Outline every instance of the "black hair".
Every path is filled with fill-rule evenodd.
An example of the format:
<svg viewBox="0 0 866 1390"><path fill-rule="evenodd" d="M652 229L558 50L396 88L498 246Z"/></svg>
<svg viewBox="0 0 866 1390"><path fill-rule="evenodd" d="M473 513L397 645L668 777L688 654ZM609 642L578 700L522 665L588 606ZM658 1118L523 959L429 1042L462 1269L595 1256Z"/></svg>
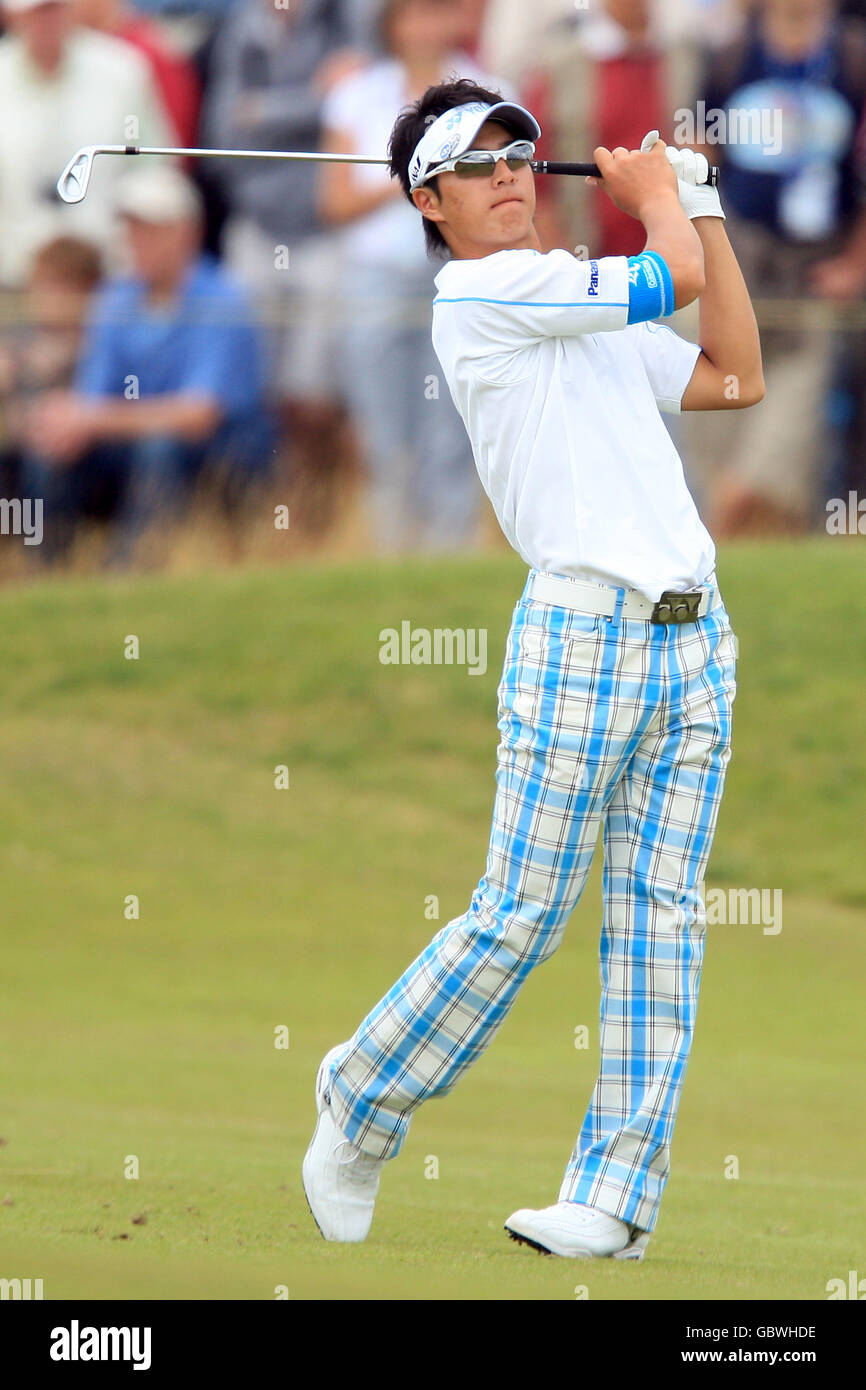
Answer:
<svg viewBox="0 0 866 1390"><path fill-rule="evenodd" d="M408 172L408 166L414 150L432 121L453 108L475 101L493 105L503 100L501 93L485 89L472 80L458 77L454 74L448 74L449 80L428 88L419 100L401 111L391 133L388 149L391 175L399 179L407 197L414 207ZM423 216L424 231L428 254L445 260L450 249L437 223ZM438 177L434 176L425 184L438 194Z"/></svg>

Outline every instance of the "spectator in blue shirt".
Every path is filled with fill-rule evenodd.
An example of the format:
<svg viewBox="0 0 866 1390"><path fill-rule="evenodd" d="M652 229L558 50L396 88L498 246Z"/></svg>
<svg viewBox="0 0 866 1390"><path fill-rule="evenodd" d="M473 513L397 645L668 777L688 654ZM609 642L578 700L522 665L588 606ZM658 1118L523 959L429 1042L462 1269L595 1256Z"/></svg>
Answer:
<svg viewBox="0 0 866 1390"><path fill-rule="evenodd" d="M78 520L93 509L112 512L115 527L108 563L129 563L146 528L174 516L202 472L215 473L231 501L253 480L266 478L276 441L264 404L264 370L259 337L245 295L215 261L200 252L202 224L200 194L177 169L154 165L129 172L119 189L118 203L133 269L131 276L110 282L98 296L87 329L73 391L43 395L28 421L25 478L29 496L43 497L46 560L66 551Z"/></svg>

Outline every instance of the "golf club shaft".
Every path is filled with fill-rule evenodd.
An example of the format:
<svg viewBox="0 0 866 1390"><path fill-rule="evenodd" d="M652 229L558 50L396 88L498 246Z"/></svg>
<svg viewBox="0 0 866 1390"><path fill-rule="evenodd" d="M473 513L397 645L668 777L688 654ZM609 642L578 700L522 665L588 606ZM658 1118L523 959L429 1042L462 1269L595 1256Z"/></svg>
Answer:
<svg viewBox="0 0 866 1390"><path fill-rule="evenodd" d="M144 147L132 144L85 147L75 155L59 178L57 187L60 197L66 202L77 202L82 200L89 184L90 170L94 157L101 154L128 156L147 155L169 157L245 159L262 159L332 163L366 164L387 166L391 163L388 158L362 155L313 151L299 152L178 147ZM535 173L547 174L602 177L598 166L592 162L572 162L533 160L530 165ZM719 170L711 167L707 182L716 187L719 180Z"/></svg>
<svg viewBox="0 0 866 1390"><path fill-rule="evenodd" d="M171 157L195 157L250 158L301 161L357 163L388 165L390 159L336 153L308 152L297 152L167 147L142 147L134 145L125 146L99 147L97 152L126 155L153 155Z"/></svg>
<svg viewBox="0 0 866 1390"><path fill-rule="evenodd" d="M151 155L195 157L256 158L329 162L376 164L388 165L390 159L336 153L206 149L143 147L128 145L100 151L130 155ZM592 176L601 177L599 167L593 162L562 162L533 160L530 165L536 173Z"/></svg>

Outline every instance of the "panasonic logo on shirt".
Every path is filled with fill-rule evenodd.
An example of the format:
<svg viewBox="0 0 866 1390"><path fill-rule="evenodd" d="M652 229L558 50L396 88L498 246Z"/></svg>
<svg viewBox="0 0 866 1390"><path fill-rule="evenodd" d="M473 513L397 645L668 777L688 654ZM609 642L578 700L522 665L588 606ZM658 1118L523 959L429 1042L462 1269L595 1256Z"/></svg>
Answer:
<svg viewBox="0 0 866 1390"><path fill-rule="evenodd" d="M590 274L589 285L587 291L588 295L597 296L599 292L599 270L597 261L589 261Z"/></svg>

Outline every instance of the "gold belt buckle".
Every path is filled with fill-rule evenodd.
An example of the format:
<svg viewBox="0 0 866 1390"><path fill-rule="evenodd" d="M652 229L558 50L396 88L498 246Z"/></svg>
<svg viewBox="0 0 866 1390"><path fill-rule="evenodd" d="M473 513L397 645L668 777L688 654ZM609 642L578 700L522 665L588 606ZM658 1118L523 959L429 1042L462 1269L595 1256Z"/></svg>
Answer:
<svg viewBox="0 0 866 1390"><path fill-rule="evenodd" d="M693 623L698 620L700 603L703 596L702 591L679 593L675 591L664 591L655 605L650 620L656 624L674 624Z"/></svg>

